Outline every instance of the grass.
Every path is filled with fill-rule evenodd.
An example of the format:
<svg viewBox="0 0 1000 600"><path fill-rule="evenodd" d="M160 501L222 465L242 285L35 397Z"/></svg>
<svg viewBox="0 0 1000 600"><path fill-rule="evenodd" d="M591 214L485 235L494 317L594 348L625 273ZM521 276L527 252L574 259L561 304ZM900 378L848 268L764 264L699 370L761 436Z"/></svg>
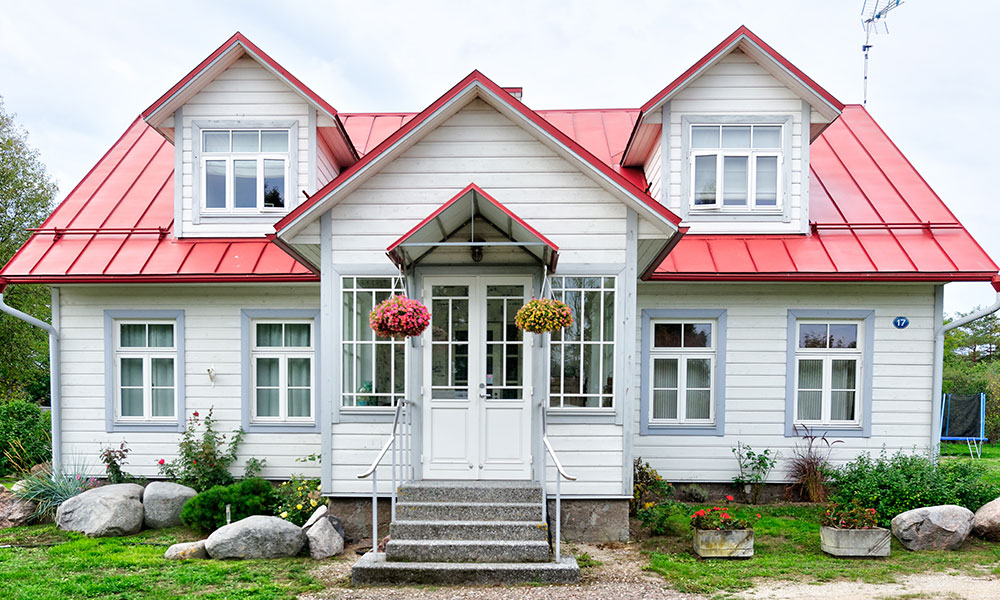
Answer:
<svg viewBox="0 0 1000 600"><path fill-rule="evenodd" d="M673 515L670 519L671 535L646 539L644 546L650 557L648 570L661 574L679 591L706 594L738 591L752 587L755 579L764 578L820 583L838 580L861 581L868 583L892 582L899 575L927 572L961 572L975 575L1000 574L1000 546L970 537L959 551L907 551L893 538L890 557L879 559L838 559L825 554L820 550L819 534L821 505L774 505L737 508L735 516L754 520L758 512L763 516L755 525L755 556L747 560L707 560L697 557L691 549L692 533L688 524L690 513Z"/></svg>
<svg viewBox="0 0 1000 600"><path fill-rule="evenodd" d="M986 483L1000 485L1000 445L984 444L982 448L982 459L971 459L968 447L965 443L941 443L941 456L942 460L950 461L973 460L983 469L983 481Z"/></svg>
<svg viewBox="0 0 1000 600"><path fill-rule="evenodd" d="M209 560L169 561L162 557L169 544L198 539L197 535L184 528L142 532L138 535L124 538L92 538L57 530L54 525L35 525L0 530L0 545L33 546L29 547L0 548L0 589L4 590L4 600L100 598L126 599L137 598L164 599L180 598L217 599L260 599L275 600L295 597L301 593L322 589L322 585L308 573L315 562L300 558L273 560L222 561Z"/></svg>

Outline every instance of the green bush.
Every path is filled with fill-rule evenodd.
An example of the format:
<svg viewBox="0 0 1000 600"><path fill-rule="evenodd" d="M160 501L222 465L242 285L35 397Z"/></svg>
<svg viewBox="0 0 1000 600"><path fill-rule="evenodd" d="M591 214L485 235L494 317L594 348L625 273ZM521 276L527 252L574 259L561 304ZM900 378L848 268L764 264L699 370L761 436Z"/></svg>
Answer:
<svg viewBox="0 0 1000 600"><path fill-rule="evenodd" d="M226 486L217 485L189 500L184 506L181 513L181 521L189 527L204 533L209 533L226 524L226 504L230 505L230 515L232 523L252 515L274 515L279 501L277 493L268 481L258 478L251 478Z"/></svg>
<svg viewBox="0 0 1000 600"><path fill-rule="evenodd" d="M50 460L51 452L50 415L36 404L25 399L15 397L8 400L0 401L0 477L12 474L20 468L30 468L36 464Z"/></svg>
<svg viewBox="0 0 1000 600"><path fill-rule="evenodd" d="M322 497L319 479L309 478L299 475L293 475L290 481L284 482L278 487L279 505L277 509L278 516L302 527L318 506L327 504L327 499Z"/></svg>
<svg viewBox="0 0 1000 600"><path fill-rule="evenodd" d="M229 471L230 465L236 461L238 448L244 435L241 427L232 432L228 445L225 444L227 436L217 430L212 408L202 421L198 411L193 412L182 435L182 439L178 446L178 458L169 462L162 458L158 460L160 474L169 479L203 492L214 486L222 486L232 484L235 478ZM245 477L249 478L260 472L266 459L249 459ZM199 439L197 429L203 425L204 429Z"/></svg>
<svg viewBox="0 0 1000 600"><path fill-rule="evenodd" d="M876 509L880 526L888 527L894 516L911 509L946 504L956 504L974 511L1000 495L1000 486L986 483L982 479L984 472L978 465L971 462L953 461L943 464L936 464L926 456L898 452L890 457L883 452L877 460L867 454L831 471L831 482L835 490L829 499L840 504L850 504L857 500L863 506Z"/></svg>

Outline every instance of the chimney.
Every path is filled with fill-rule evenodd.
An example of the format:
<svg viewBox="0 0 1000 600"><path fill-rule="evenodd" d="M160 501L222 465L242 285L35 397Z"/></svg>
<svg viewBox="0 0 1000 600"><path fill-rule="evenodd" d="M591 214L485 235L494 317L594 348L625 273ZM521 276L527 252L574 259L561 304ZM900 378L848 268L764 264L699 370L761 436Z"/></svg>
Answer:
<svg viewBox="0 0 1000 600"><path fill-rule="evenodd" d="M522 91L523 91L521 87L503 87L502 89L513 96L513 97L521 101L522 95Z"/></svg>

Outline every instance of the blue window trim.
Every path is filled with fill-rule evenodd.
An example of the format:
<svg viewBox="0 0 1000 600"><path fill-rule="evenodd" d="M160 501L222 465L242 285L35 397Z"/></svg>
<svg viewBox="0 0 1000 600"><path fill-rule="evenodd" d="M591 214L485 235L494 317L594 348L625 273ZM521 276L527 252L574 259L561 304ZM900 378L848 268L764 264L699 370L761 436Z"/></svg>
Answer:
<svg viewBox="0 0 1000 600"><path fill-rule="evenodd" d="M182 415L186 415L185 354L185 314L183 310L138 310L104 310L105 382L105 429L107 433L120 432L182 432L186 425ZM173 320L175 324L176 361L175 366L177 374L176 405L176 420L171 422L116 422L115 397L115 351L114 322L119 319L140 320Z"/></svg>
<svg viewBox="0 0 1000 600"><path fill-rule="evenodd" d="M862 383L861 426L825 426L813 429L815 433L831 433L839 437L871 438L872 407L873 354L875 315L875 310L849 310L835 309L823 310L789 309L787 319L786 399L785 418L785 437L800 437L806 433L803 429L796 430L794 426L795 394L795 359L797 348L796 324L799 319L863 320L863 332L864 346L862 354L863 379Z"/></svg>
<svg viewBox="0 0 1000 600"><path fill-rule="evenodd" d="M318 334L320 330L320 309L241 309L241 411L242 427L245 432L266 433L320 433L320 422L318 417L320 413L321 385L322 378L318 376L322 364L321 357L321 347ZM310 423L297 423L285 422L273 423L253 422L251 418L252 412L251 400L253 387L251 379L251 341L252 337L251 324L254 319L313 319L314 373L314 386L312 414L314 420Z"/></svg>
<svg viewBox="0 0 1000 600"><path fill-rule="evenodd" d="M721 436L725 435L727 315L727 309L642 309L641 335L642 351L641 358L640 435L671 435L682 436L686 435ZM710 425L667 425L651 424L649 418L651 407L650 359L651 349L651 321L666 319L678 320L699 319L712 319L716 321L715 340L716 344L715 401L715 423Z"/></svg>

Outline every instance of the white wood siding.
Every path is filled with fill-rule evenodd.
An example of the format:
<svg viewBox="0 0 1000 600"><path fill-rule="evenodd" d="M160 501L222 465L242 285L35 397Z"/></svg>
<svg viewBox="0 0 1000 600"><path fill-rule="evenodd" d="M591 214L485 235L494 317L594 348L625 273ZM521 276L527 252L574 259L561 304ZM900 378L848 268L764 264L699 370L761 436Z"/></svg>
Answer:
<svg viewBox="0 0 1000 600"><path fill-rule="evenodd" d="M662 143L657 141L643 165L646 180L649 188L649 195L662 203L664 202L662 180Z"/></svg>
<svg viewBox="0 0 1000 600"><path fill-rule="evenodd" d="M205 415L212 406L221 431L232 431L241 426L241 310L258 308L285 309L317 308L319 303L319 286L296 285L223 287L174 285L169 287L150 286L110 287L61 287L63 451L65 464L87 463L94 472L104 469L98 457L102 446L117 445L125 439L132 450L125 470L137 476L154 477L158 473L157 460L175 458L180 434L155 432L105 432L105 353L104 310L139 309L183 309L185 313L185 331L186 417L196 410ZM291 472L320 476L317 463L296 463L295 458L320 452L320 433L285 434L247 433L239 449L239 458L234 472L240 475L247 457L267 458L264 477L287 478ZM206 372L209 367L216 369L216 380L213 386Z"/></svg>
<svg viewBox="0 0 1000 600"><path fill-rule="evenodd" d="M934 291L931 285L757 284L639 284L639 310L654 308L686 309L727 308L726 371L727 376L725 436L639 436L639 404L633 417L636 421L633 456L640 456L671 481L728 482L736 473L736 463L731 450L739 440L759 451L768 448L780 450L783 458L769 480L785 481L785 460L792 455L795 439L784 437L787 318L787 309L862 309L875 311L871 438L829 438L845 440L835 446L832 458L837 465L863 452L925 451L929 447L932 399ZM907 329L896 329L891 321L902 314L911 319Z"/></svg>
<svg viewBox="0 0 1000 600"><path fill-rule="evenodd" d="M621 425L580 422L576 424L555 423L548 426L548 435L554 449L568 474L577 477L577 481L562 480L561 493L572 496L622 496L623 456L623 429ZM554 496L557 471L550 457L546 454L546 487L548 492Z"/></svg>
<svg viewBox="0 0 1000 600"><path fill-rule="evenodd" d="M280 214L271 219L245 219L241 222L234 218L220 219L203 219L195 225L193 206L194 191L192 186L201 184L194 180L193 162L200 159L193 155L192 121L243 121L252 128L255 122L297 121L297 147L290 149L297 154L297 188L290 192L289 204L292 208L303 199L302 190L312 192L309 176L309 111L313 109L294 91L249 57L243 57L223 72L183 106L183 131L180 141L183 145L182 206L182 231L184 236L225 236L229 237L256 236L273 232L273 223L280 219Z"/></svg>
<svg viewBox="0 0 1000 600"><path fill-rule="evenodd" d="M316 189L308 190L311 194L334 179L338 174L338 172L332 151L327 143L321 136L317 136L317 176Z"/></svg>

